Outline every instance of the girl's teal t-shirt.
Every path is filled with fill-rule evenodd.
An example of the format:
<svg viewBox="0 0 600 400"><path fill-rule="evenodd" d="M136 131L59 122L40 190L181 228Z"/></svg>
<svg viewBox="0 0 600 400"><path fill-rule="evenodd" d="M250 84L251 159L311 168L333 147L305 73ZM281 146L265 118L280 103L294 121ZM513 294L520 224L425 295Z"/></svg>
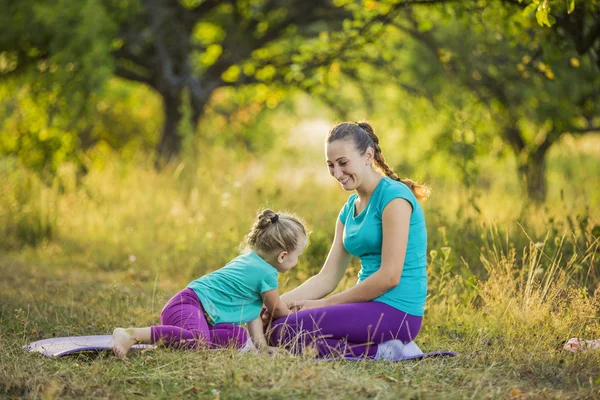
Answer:
<svg viewBox="0 0 600 400"><path fill-rule="evenodd" d="M278 288L278 271L253 251L239 256L222 268L201 277L191 282L187 287L193 289L198 296L205 311L211 319L210 324L228 323L241 325L258 318L263 304L261 293Z"/></svg>
<svg viewBox="0 0 600 400"><path fill-rule="evenodd" d="M361 260L362 268L358 275L358 282L365 280L380 268L382 252L382 215L385 208L393 199L400 198L407 200L412 206L406 255L399 285L373 300L385 303L397 309L416 316L423 316L427 289L426 255L427 251L427 234L424 213L419 203L409 187L388 177L383 177L374 191L367 205L356 217L354 203L357 198L357 193L351 195L339 214L340 221L344 224L343 243L348 252Z"/></svg>

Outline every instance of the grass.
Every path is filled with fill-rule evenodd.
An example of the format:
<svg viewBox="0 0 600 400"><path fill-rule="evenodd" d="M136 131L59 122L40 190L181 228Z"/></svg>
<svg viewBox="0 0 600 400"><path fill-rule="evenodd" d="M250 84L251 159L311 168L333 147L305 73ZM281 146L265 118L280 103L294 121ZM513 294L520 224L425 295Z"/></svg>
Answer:
<svg viewBox="0 0 600 400"><path fill-rule="evenodd" d="M600 300L563 287L565 293L549 290L556 298L543 298L544 286L523 287L509 280L514 271L506 268L511 259L501 259L499 264L490 263L491 277L478 285L479 304L453 301L450 295L429 308L419 343L424 350L451 349L460 353L458 358L392 363L350 362L316 362L305 358L238 355L234 350L189 352L163 349L131 354L129 361L120 362L109 353L90 354L54 359L26 353L20 348L24 343L52 336L106 334L125 321L139 325L156 322L156 305L165 302L168 290L155 290L153 281L141 282L127 271L101 272L80 262L69 263L65 259L51 260L33 252L16 255L5 255L0 260L0 274L4 277L1 288L0 395L17 398L131 398L136 397L179 398L183 397L222 398L488 398L597 398L600 390L600 353L569 354L561 350L561 342L572 335L600 335L597 319ZM555 278L550 285L561 285L560 278Z"/></svg>
<svg viewBox="0 0 600 400"><path fill-rule="evenodd" d="M424 351L447 349L457 351L460 357L396 363L352 362L317 362L303 357L238 355L234 350L189 352L160 349L134 354L124 363L105 352L50 359L21 350L25 343L55 336L109 334L115 326L145 326L158 323L158 313L167 299L197 276L221 266L235 255L256 211L264 206L295 211L312 225L311 243L298 266L280 279L283 292L317 272L330 244L334 220L347 195L330 183L315 184L317 171L304 171L300 174L275 174L278 160L219 162L230 157L226 150L214 149L203 156L201 165L220 165L219 170L182 162L157 175L144 160L132 163L112 158L80 178L65 166L49 185L7 161L0 165L0 398L275 398L512 398L591 399L600 397L600 353L565 354L561 344L571 337L600 337L599 240L592 232L599 218L596 197L582 197L575 187L563 202L554 197L543 210L532 210L506 194L506 181L490 179L498 185L476 196L481 212L468 207L471 196L453 183L434 182L434 197L425 205L430 237L430 297L418 343ZM338 290L354 284L358 264L352 263Z"/></svg>

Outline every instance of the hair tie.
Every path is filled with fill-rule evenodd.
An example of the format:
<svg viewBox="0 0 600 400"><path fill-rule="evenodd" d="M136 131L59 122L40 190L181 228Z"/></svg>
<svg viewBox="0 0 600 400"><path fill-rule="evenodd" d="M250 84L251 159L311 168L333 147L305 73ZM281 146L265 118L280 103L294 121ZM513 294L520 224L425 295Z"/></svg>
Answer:
<svg viewBox="0 0 600 400"><path fill-rule="evenodd" d="M279 215L277 214L275 214L275 216L271 218L270 219L272 223L276 223L279 219Z"/></svg>

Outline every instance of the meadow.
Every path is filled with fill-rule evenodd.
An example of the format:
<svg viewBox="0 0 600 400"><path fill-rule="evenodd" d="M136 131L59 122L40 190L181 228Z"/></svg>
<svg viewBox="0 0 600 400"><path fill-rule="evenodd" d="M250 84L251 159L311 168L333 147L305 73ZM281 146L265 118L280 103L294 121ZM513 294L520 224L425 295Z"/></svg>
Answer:
<svg viewBox="0 0 600 400"><path fill-rule="evenodd" d="M307 154L291 143L260 157L242 156L226 146L200 147L197 153L155 172L150 158L141 153L126 157L111 152L99 157L84 176L67 163L50 179L44 179L9 158L0 160L0 392L2 398L286 398L512 398L591 399L600 397L600 351L571 354L561 349L564 341L572 337L600 338L600 243L600 171L598 167L600 144L597 138L565 139L548 160L549 199L542 207L528 204L514 179L511 158L482 164L478 180L466 187L437 160L414 167L433 187L433 195L424 205L429 231L429 296L423 328L417 341L422 350L455 350L459 357L397 363L356 361L317 362L307 357L240 355L234 350L185 352L165 349L134 353L124 363L109 353L87 354L51 359L22 351L24 343L56 336L109 334L115 326L147 326L157 323L160 310L167 299L193 279L219 267L234 257L258 210L264 207L292 211L303 217L311 227L310 244L297 267L281 277L280 291L289 290L319 270L329 248L337 215L347 196L327 174L319 143ZM353 261L337 290L353 285L360 265ZM388 157L395 166L399 164L392 151Z"/></svg>

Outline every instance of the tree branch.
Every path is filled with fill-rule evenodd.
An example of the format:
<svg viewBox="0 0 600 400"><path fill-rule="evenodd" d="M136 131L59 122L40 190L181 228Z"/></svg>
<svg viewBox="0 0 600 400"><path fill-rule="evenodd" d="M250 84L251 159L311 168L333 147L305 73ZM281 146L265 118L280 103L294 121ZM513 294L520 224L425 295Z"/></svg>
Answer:
<svg viewBox="0 0 600 400"><path fill-rule="evenodd" d="M569 128L565 131L565 133L578 134L584 134L593 133L600 134L600 126L589 126L591 127L581 128L577 128L573 127Z"/></svg>
<svg viewBox="0 0 600 400"><path fill-rule="evenodd" d="M128 49L125 45L119 49L112 52L116 60L120 58L129 60L134 63L144 68L149 70L153 70L153 67L150 61L151 57L150 54L138 55L135 54Z"/></svg>
<svg viewBox="0 0 600 400"><path fill-rule="evenodd" d="M222 3L221 1L217 0L206 0L201 4L197 7L192 9L187 9L186 12L187 18L189 18L190 22L196 22L202 19L208 15L215 7Z"/></svg>
<svg viewBox="0 0 600 400"><path fill-rule="evenodd" d="M153 81L150 77L146 77L124 67L117 64L115 67L115 74L122 78L137 82L144 83L150 86L155 87L155 83Z"/></svg>

